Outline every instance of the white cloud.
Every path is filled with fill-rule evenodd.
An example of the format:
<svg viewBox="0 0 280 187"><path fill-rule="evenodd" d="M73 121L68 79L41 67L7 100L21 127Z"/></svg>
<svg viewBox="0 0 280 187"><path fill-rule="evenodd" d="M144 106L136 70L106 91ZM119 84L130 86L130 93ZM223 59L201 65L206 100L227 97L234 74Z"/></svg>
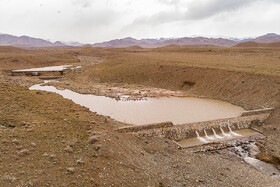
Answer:
<svg viewBox="0 0 280 187"><path fill-rule="evenodd" d="M138 38L159 37L176 37L196 35L211 36L254 36L271 32L280 33L280 25L278 24L280 17L280 0L173 0L142 0L140 1L124 0L26 0L0 0L0 33L5 33L17 35L27 35L49 39L53 41L59 40L68 41L79 41L87 43L101 42L101 41L130 36Z"/></svg>
<svg viewBox="0 0 280 187"><path fill-rule="evenodd" d="M92 4L93 1L87 0L73 0L73 5L79 5L83 7L84 8L89 8Z"/></svg>

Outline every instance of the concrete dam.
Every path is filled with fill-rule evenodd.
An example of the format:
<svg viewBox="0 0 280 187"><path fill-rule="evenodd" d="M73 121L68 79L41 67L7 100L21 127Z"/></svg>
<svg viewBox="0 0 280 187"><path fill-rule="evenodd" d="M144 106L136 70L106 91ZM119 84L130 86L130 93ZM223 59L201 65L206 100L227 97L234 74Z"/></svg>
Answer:
<svg viewBox="0 0 280 187"><path fill-rule="evenodd" d="M264 125L264 120L267 119L270 114L273 110L271 107L266 109L254 110L244 112L240 117L232 118L221 119L208 121L189 123L179 125L175 125L171 122L165 122L161 123L144 125L132 126L124 127L117 129L118 132L125 133L130 133L137 136L141 136L150 137L150 136L165 137L178 142L186 139L197 138L202 142L200 144L210 143L213 142L212 139L216 141L220 141L228 139L240 138L240 135L234 131L245 129L249 129L256 130L255 128L259 126Z"/></svg>

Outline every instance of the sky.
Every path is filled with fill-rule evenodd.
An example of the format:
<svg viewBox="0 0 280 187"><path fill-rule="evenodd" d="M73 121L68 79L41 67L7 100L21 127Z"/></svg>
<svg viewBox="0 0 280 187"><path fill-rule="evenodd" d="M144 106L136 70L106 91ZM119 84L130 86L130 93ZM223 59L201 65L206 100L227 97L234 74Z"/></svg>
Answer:
<svg viewBox="0 0 280 187"><path fill-rule="evenodd" d="M136 0L29 0L0 0L0 33L19 36L24 35L46 39L53 42L58 41L76 41L84 43L93 43L107 41L113 39L128 37L133 37L138 39L147 38L169 38L201 36L210 37L237 37L239 38L259 36L268 33L275 33L280 34L280 0Z"/></svg>

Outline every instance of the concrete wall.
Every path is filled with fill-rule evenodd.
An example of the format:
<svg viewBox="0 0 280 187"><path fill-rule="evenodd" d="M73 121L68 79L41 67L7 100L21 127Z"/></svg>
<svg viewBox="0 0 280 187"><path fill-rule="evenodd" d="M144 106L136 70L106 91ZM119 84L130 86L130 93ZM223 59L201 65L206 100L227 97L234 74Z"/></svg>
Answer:
<svg viewBox="0 0 280 187"><path fill-rule="evenodd" d="M267 113L273 113L271 112L275 109L273 108L267 108L263 109L253 110L243 112L242 115L242 116L246 116L255 115Z"/></svg>
<svg viewBox="0 0 280 187"><path fill-rule="evenodd" d="M221 133L221 129L222 127L225 133L229 131L228 125L233 130L240 129L251 128L251 125L262 125L263 121L271 114L265 111L256 115L251 115L243 116L235 118L231 118L215 120L202 122L190 123L179 125L173 125L171 122L165 123L154 124L141 126L134 126L126 127L116 130L124 133L131 133L138 136L153 136L166 137L172 140L178 141L184 139L196 137L195 130L201 135L199 136L204 136L204 129L208 135L213 135L213 128L217 133Z"/></svg>
<svg viewBox="0 0 280 187"><path fill-rule="evenodd" d="M29 71L22 71L18 72L16 71L12 71L11 74L13 76L59 76L63 75L63 71L33 71L35 72Z"/></svg>
<svg viewBox="0 0 280 187"><path fill-rule="evenodd" d="M161 122L163 123L158 123L143 125L131 126L119 128L117 131L124 133L133 132L139 132L139 131L155 129L160 128L165 128L174 126L172 122Z"/></svg>

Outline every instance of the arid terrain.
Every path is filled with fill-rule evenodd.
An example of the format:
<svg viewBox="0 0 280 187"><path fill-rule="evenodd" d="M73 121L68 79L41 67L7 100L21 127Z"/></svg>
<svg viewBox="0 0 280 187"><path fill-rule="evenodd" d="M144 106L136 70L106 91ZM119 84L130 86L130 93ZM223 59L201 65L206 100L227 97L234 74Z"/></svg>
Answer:
<svg viewBox="0 0 280 187"><path fill-rule="evenodd" d="M273 112L259 129L266 138L265 142L261 142L261 153L259 158L280 168L280 142L279 138L280 130L279 123L280 115L280 48L274 47L243 47L181 46L171 45L163 47L150 49L134 46L125 48L69 47L23 49L12 47L0 47L0 174L0 186L280 186L279 181L262 173L243 161L218 151L194 151L181 149L172 141L167 138L155 137L139 137L115 131L117 128L129 125L112 119L107 116L101 116L54 93L42 91L29 90L28 87L43 81L34 76L11 76L11 70L18 69L70 64L81 65L80 69L68 70L58 82L48 83L60 88L66 88L76 92L116 97L117 92L132 95L132 99L148 96L157 97L164 95L171 95L203 97L225 101L242 107L247 110L275 107Z"/></svg>

